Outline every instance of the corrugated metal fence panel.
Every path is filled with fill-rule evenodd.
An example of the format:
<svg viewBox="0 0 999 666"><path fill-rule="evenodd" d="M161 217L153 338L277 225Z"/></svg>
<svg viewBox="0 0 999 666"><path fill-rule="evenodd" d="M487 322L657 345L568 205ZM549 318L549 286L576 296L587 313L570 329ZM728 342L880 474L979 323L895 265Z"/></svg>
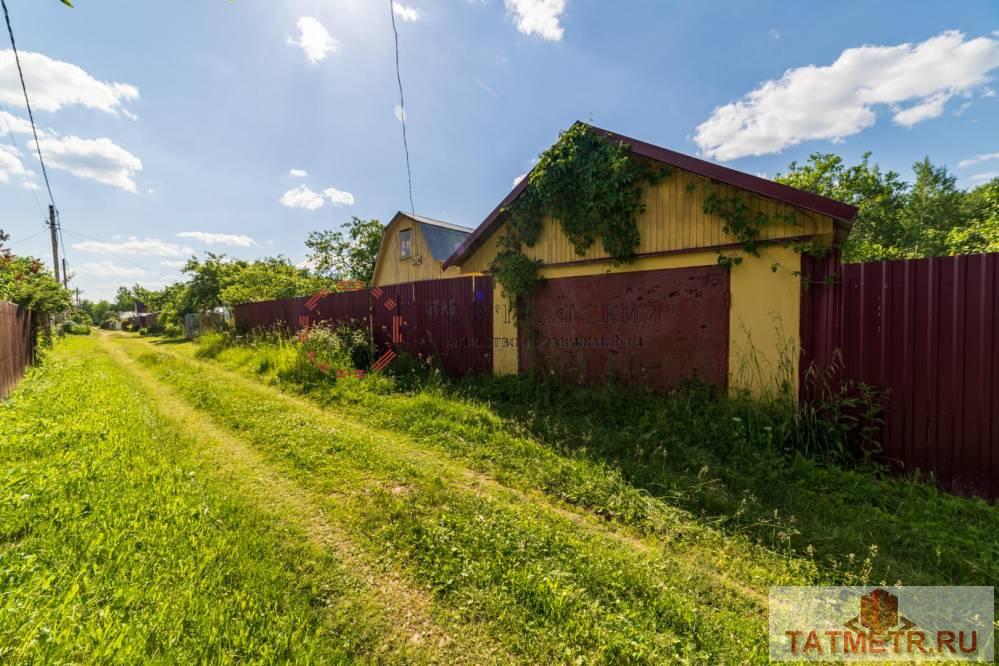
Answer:
<svg viewBox="0 0 999 666"><path fill-rule="evenodd" d="M33 362L33 337L31 323L31 311L7 302L0 302L0 399L5 398L11 392L22 377L26 368Z"/></svg>
<svg viewBox="0 0 999 666"><path fill-rule="evenodd" d="M376 343L380 349L392 348L417 355L438 367L451 377L490 372L492 368L492 281L488 276L471 277L422 281L382 287L373 291L373 330Z"/></svg>
<svg viewBox="0 0 999 666"><path fill-rule="evenodd" d="M311 311L306 307L312 297L300 297L240 304L234 307L234 316L237 327L243 330L265 329L280 325L292 330L298 329L303 317L307 315L311 322L324 321L346 322L351 321L367 321L370 307L370 298L368 290L329 294L320 297Z"/></svg>
<svg viewBox="0 0 999 666"><path fill-rule="evenodd" d="M307 308L308 297L242 304L236 306L234 316L238 327L245 331L282 325L291 330L298 330L302 316L308 315L309 322L326 321L370 326L377 346L380 350L393 349L417 354L441 368L450 376L489 372L492 368L492 283L490 277L472 277L422 281L381 287L375 289L329 294L318 299L312 311Z"/></svg>
<svg viewBox="0 0 999 666"><path fill-rule="evenodd" d="M837 350L842 354L842 368L836 378L868 383L887 390L882 453L902 470L932 471L947 488L962 493L999 498L999 336L996 331L999 302L999 255L993 254L839 265L838 258L806 259L803 272L807 279L802 320L803 369L813 363L820 369L834 364ZM829 274L840 278L827 284L824 279Z"/></svg>
<svg viewBox="0 0 999 666"><path fill-rule="evenodd" d="M492 368L492 297L493 291L491 277L468 277L414 283L417 328L411 331L413 342L423 355L438 359L443 370L451 376L490 372Z"/></svg>

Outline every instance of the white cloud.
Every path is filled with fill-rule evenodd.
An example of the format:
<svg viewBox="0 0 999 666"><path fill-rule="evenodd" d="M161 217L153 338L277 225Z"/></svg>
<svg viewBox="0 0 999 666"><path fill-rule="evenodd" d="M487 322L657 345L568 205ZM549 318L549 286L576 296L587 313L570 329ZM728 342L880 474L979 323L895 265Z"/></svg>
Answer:
<svg viewBox="0 0 999 666"><path fill-rule="evenodd" d="M119 266L110 261L96 262L84 263L77 268L78 272L82 274L105 277L135 277L144 275L148 272L138 267L127 267Z"/></svg>
<svg viewBox="0 0 999 666"><path fill-rule="evenodd" d="M139 90L132 85L99 81L76 65L52 59L42 54L23 51L19 52L23 69L30 74L29 87L33 109L55 111L67 106L79 105L113 114L135 118L122 104L139 99ZM23 103L23 96L12 50L0 50L0 103L15 106Z"/></svg>
<svg viewBox="0 0 999 666"><path fill-rule="evenodd" d="M420 20L421 14L416 9L397 2L392 3L393 12L396 16L405 21L410 22Z"/></svg>
<svg viewBox="0 0 999 666"><path fill-rule="evenodd" d="M38 139L48 167L67 171L78 177L95 181L131 192L136 192L135 176L143 169L142 163L137 157L107 138L91 139L84 139L74 136L58 137L52 135ZM33 151L35 147L33 139L29 144Z"/></svg>
<svg viewBox="0 0 999 666"><path fill-rule="evenodd" d="M963 160L958 163L958 168L964 168L987 161L995 160L999 159L999 152L988 153L978 154L970 158Z"/></svg>
<svg viewBox="0 0 999 666"><path fill-rule="evenodd" d="M28 178L31 174L25 168L22 163L19 151L12 146L0 144L0 183L9 183L12 177Z"/></svg>
<svg viewBox="0 0 999 666"><path fill-rule="evenodd" d="M302 185L297 188L288 191L281 197L280 202L283 206L294 208L301 208L309 210L316 210L320 208L324 205L324 200L321 194L315 192L304 185Z"/></svg>
<svg viewBox="0 0 999 666"><path fill-rule="evenodd" d="M899 109L896 107L893 121L903 126L910 127L922 121L938 117L943 114L946 102L952 97L952 93L940 93L905 109Z"/></svg>
<svg viewBox="0 0 999 666"><path fill-rule="evenodd" d="M240 234L225 234L195 231L177 233L176 236L180 238L193 239L201 242L207 245L223 245L237 247L249 247L256 244L255 240L248 236Z"/></svg>
<svg viewBox="0 0 999 666"><path fill-rule="evenodd" d="M781 32L776 29L771 29L768 34L772 41L779 41L781 37Z"/></svg>
<svg viewBox="0 0 999 666"><path fill-rule="evenodd" d="M80 251L98 254L159 256L166 257L190 255L194 253L193 248L163 241L157 238L140 239L134 236L130 236L125 240L119 242L85 241L73 244L73 248Z"/></svg>
<svg viewBox="0 0 999 666"><path fill-rule="evenodd" d="M514 16L518 31L526 35L537 35L548 41L560 41L565 33L559 20L565 9L567 0L505 0L506 9Z"/></svg>
<svg viewBox="0 0 999 666"><path fill-rule="evenodd" d="M398 122L402 122L408 119L408 117L405 111L401 106L397 104L394 108L394 114Z"/></svg>
<svg viewBox="0 0 999 666"><path fill-rule="evenodd" d="M513 179L513 187L516 187L523 179L527 177L528 173L524 173L517 176Z"/></svg>
<svg viewBox="0 0 999 666"><path fill-rule="evenodd" d="M330 187L318 193L304 185L300 186L286 192L280 199L280 203L286 207L301 208L308 210L316 210L323 207L327 200L334 206L350 206L354 204L355 198L350 192L341 191L334 187Z"/></svg>
<svg viewBox="0 0 999 666"><path fill-rule="evenodd" d="M333 206L349 206L353 205L355 200L352 194L348 192L337 190L335 187L331 187L323 191L323 195L330 201Z"/></svg>
<svg viewBox="0 0 999 666"><path fill-rule="evenodd" d="M61 136L53 130L38 129L38 135L42 151L48 167L68 171L78 177L92 180L132 192L137 192L135 177L143 168L141 160L108 138L86 139L75 136ZM0 111L0 125L14 133L28 136L27 148L34 154L36 149L29 120ZM28 177L34 176L32 172L27 171Z"/></svg>
<svg viewBox="0 0 999 666"><path fill-rule="evenodd" d="M6 129L15 134L32 135L32 128L28 119L16 116L5 111L0 111L0 124ZM39 128L38 132L39 136L47 135L44 129Z"/></svg>
<svg viewBox="0 0 999 666"><path fill-rule="evenodd" d="M338 46L337 42L320 22L312 17L306 16L299 19L297 24L301 35L297 39L291 36L287 37L288 44L300 47L304 52L307 58L312 64L316 64L325 59L330 52L335 52Z"/></svg>
<svg viewBox="0 0 999 666"><path fill-rule="evenodd" d="M294 178L303 178L308 175L305 170L297 169L290 169L288 176Z"/></svg>
<svg viewBox="0 0 999 666"><path fill-rule="evenodd" d="M860 132L876 122L875 105L890 105L895 123L907 126L941 115L947 101L956 94L966 95L990 81L987 73L999 66L999 40L983 37L967 40L962 32L946 31L921 43L892 46L865 46L844 50L832 65L824 66L810 65L789 70L779 79L769 80L743 98L716 108L708 119L697 127L694 140L706 156L721 160L773 153L807 140L840 140ZM905 102L913 102L908 108L897 108Z"/></svg>
<svg viewBox="0 0 999 666"><path fill-rule="evenodd" d="M184 267L187 262L179 260L166 260L160 262L159 261L160 265L170 268L178 269Z"/></svg>
<svg viewBox="0 0 999 666"><path fill-rule="evenodd" d="M970 176L970 180L974 182L986 182L999 177L999 171L991 171L977 174Z"/></svg>

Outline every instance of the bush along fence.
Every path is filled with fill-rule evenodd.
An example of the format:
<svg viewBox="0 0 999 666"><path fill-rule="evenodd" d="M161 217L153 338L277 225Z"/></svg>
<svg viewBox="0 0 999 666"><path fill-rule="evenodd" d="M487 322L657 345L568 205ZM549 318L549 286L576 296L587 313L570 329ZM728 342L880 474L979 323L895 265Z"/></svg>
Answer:
<svg viewBox="0 0 999 666"><path fill-rule="evenodd" d="M801 400L821 400L824 391L839 392L862 384L870 386L882 400L881 456L897 472L931 475L950 491L993 499L999 497L999 336L995 332L999 317L999 254L844 264L835 250L823 256L801 256L801 288L799 388ZM495 325L506 317L507 307L494 301L493 282L488 275L407 283L350 292L238 305L235 310L236 325L243 330L285 325L290 332L319 321L356 325L370 331L381 352L421 354L453 377L495 371ZM651 354L657 358L675 356L663 348ZM648 366L648 348L635 350ZM531 370L531 363L524 362L519 370Z"/></svg>
<svg viewBox="0 0 999 666"><path fill-rule="evenodd" d="M25 370L34 360L34 338L31 311L7 302L0 302L0 399L7 397L24 374Z"/></svg>
<svg viewBox="0 0 999 666"><path fill-rule="evenodd" d="M237 305L233 313L238 330L247 331L283 326L290 332L321 322L365 328L371 333L380 353L388 351L418 355L453 377L492 371L493 290L491 277L471 277L422 281L347 292L318 294L311 297L302 297Z"/></svg>
<svg viewBox="0 0 999 666"><path fill-rule="evenodd" d="M977 495L992 499L999 497L999 336L996 332L999 316L999 254L991 254L844 264L834 252L824 258L807 257L803 264L804 289L801 328L803 358L802 373L818 373L823 379L822 385L836 386L848 381L867 384L884 390L882 454L888 463L901 472L932 473L945 487L957 493ZM802 378L800 384L804 391L815 384Z"/></svg>

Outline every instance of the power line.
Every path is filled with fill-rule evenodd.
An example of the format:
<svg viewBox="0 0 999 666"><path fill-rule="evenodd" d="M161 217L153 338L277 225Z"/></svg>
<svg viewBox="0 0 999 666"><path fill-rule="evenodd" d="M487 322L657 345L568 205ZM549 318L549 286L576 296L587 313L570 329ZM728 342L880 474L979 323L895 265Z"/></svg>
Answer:
<svg viewBox="0 0 999 666"><path fill-rule="evenodd" d="M0 0L6 24L12 47L29 118L31 124L35 145L51 204L55 206L54 198L52 192L45 164L43 159L32 110L18 53L7 7L5 0Z"/></svg>
<svg viewBox="0 0 999 666"><path fill-rule="evenodd" d="M105 243L110 242L105 239L78 232L66 228L65 233L80 240L90 240ZM118 255L118 259L130 264L147 272L156 274L159 271L155 271L148 267L137 263L123 256ZM59 230L62 231L61 224L60 225Z"/></svg>
<svg viewBox="0 0 999 666"><path fill-rule="evenodd" d="M37 233L27 237L12 241L8 241L7 244L10 245L20 244L33 239L39 236L48 232L47 227L41 231Z"/></svg>
<svg viewBox="0 0 999 666"><path fill-rule="evenodd" d="M401 79L400 62L399 39L395 21L394 0L389 0L391 20L395 43L395 61L400 100L400 119L402 126L402 132L405 154L408 180L409 196L411 207L411 211L415 216L415 206L413 202L412 171L411 173L410 159L407 136L406 120L406 116L402 83Z"/></svg>
<svg viewBox="0 0 999 666"><path fill-rule="evenodd" d="M0 104L0 114L3 118L4 124L7 130L11 143L19 155L20 153L20 149L6 116L8 115L2 104ZM45 212L35 192L35 188L33 183L30 183L31 187L27 188L31 193L38 209L40 213L44 218Z"/></svg>

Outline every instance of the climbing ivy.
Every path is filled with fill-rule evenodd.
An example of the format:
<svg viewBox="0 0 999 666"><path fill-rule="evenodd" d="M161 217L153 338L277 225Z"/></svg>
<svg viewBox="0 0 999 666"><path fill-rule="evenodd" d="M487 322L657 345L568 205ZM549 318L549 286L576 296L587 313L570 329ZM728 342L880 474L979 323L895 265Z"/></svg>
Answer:
<svg viewBox="0 0 999 666"><path fill-rule="evenodd" d="M494 277L511 300L531 292L542 279L538 273L539 262L527 258L522 251L524 246L533 246L540 237L546 215L557 221L578 255L582 256L599 240L605 252L616 262L631 261L640 241L637 219L645 208L642 198L642 185L658 183L668 172L632 156L629 145L620 141L613 141L582 124L577 124L562 133L554 145L539 156L539 161L528 177L528 186L507 209L506 234L499 240L499 251L491 266Z"/></svg>
<svg viewBox="0 0 999 666"><path fill-rule="evenodd" d="M784 243L786 240L767 240L762 238L763 232L771 222L770 216L760 210L753 211L746 197L738 194L724 196L715 190L706 190L702 210L707 214L718 215L723 221L722 231L734 236L746 254L759 257L761 247L775 243ZM729 269L742 263L743 257L736 255L729 255L719 252L718 263ZM794 213L782 211L774 216L779 223L801 226ZM792 247L799 253L805 253L805 245L799 244ZM777 263L770 268L775 272Z"/></svg>

